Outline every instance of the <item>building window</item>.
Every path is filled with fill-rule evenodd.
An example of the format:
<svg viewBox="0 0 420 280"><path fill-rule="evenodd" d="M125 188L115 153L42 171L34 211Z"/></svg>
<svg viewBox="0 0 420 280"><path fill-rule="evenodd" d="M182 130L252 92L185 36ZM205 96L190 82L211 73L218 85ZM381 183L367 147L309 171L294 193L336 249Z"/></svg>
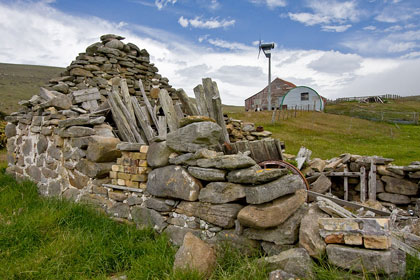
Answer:
<svg viewBox="0 0 420 280"><path fill-rule="evenodd" d="M308 92L304 92L302 93L301 94L301 101L308 101L309 99L309 93Z"/></svg>

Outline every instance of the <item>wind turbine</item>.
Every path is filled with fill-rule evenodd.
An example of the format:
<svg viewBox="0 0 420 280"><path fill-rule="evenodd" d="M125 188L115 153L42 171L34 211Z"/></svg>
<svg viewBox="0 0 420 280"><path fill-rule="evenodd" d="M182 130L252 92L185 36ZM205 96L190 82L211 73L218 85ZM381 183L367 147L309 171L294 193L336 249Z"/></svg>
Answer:
<svg viewBox="0 0 420 280"><path fill-rule="evenodd" d="M269 59L268 70L268 110L270 110L272 109L271 102L271 50L274 49L275 45L274 43L261 43L261 39L260 38L259 45L259 49L258 58L259 58L261 50L263 51L267 59L268 58Z"/></svg>

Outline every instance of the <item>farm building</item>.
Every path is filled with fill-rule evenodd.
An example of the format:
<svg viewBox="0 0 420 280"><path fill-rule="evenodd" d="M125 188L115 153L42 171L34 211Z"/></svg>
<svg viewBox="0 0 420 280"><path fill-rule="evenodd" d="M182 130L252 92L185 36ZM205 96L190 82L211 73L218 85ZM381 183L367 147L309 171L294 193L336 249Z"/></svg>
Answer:
<svg viewBox="0 0 420 280"><path fill-rule="evenodd" d="M301 109L309 110L322 111L324 108L324 100L314 89L304 86L297 86L290 82L277 78L271 82L271 101L272 109ZM245 110L248 111L268 110L268 85L264 89L245 100Z"/></svg>
<svg viewBox="0 0 420 280"><path fill-rule="evenodd" d="M299 86L289 90L283 97L280 104L280 108L285 109L293 109L317 111L324 111L324 100L316 91L311 88L304 86Z"/></svg>
<svg viewBox="0 0 420 280"><path fill-rule="evenodd" d="M283 80L279 78L275 78L271 83L271 94L272 98L271 99L272 109L277 108L280 106L283 96L291 89L297 87L293 83ZM250 97L245 100L245 107L246 111L268 110L268 85L264 89Z"/></svg>

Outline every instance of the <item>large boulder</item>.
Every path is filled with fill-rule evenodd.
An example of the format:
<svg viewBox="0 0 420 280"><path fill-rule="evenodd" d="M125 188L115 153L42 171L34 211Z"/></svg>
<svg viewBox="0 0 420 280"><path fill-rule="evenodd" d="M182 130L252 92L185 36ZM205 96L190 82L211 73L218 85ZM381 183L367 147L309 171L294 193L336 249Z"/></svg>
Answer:
<svg viewBox="0 0 420 280"><path fill-rule="evenodd" d="M305 185L302 180L298 175L294 175L290 174L282 177L274 181L261 185L253 187L247 187L245 190L247 203L254 204L259 204L271 201L282 196L293 193L300 189L305 189Z"/></svg>
<svg viewBox="0 0 420 280"><path fill-rule="evenodd" d="M392 177L388 176L384 176L380 179L385 182L385 188L386 192L399 194L406 195L416 195L418 190L418 185L410 181L402 179Z"/></svg>
<svg viewBox="0 0 420 280"><path fill-rule="evenodd" d="M201 232L201 230L186 228L188 227L173 226L175 225L168 225L164 231L164 232L169 238L172 243L177 246L181 246L183 243L184 237L187 233L191 233L198 237L200 236Z"/></svg>
<svg viewBox="0 0 420 280"><path fill-rule="evenodd" d="M227 177L228 181L233 183L250 184L259 184L272 181L286 174L288 170L282 169L262 169L257 165L248 168L230 171Z"/></svg>
<svg viewBox="0 0 420 280"><path fill-rule="evenodd" d="M305 248L308 252L311 257L320 258L324 253L326 248L326 244L320 235L319 231L318 218L328 218L329 216L318 208L317 204L313 204L308 210L301 221L300 231L299 232L299 246Z"/></svg>
<svg viewBox="0 0 420 280"><path fill-rule="evenodd" d="M271 256L264 259L267 264L270 270L279 269L283 270L288 273L295 275L304 279L313 279L312 263L311 259L309 255L304 248L292 248L277 255Z"/></svg>
<svg viewBox="0 0 420 280"><path fill-rule="evenodd" d="M409 196L399 194L387 193L381 193L377 194L377 196L380 200L393 203L396 204L407 204L411 203L411 200Z"/></svg>
<svg viewBox="0 0 420 280"><path fill-rule="evenodd" d="M326 176L323 174L321 174L317 179L317 180L310 185L310 187L311 191L323 194L327 192L330 188L332 184L330 179Z"/></svg>
<svg viewBox="0 0 420 280"><path fill-rule="evenodd" d="M213 182L206 185L207 186L200 191L199 200L202 202L216 203L217 204L231 202L245 197L245 187L241 185L227 182Z"/></svg>
<svg viewBox="0 0 420 280"><path fill-rule="evenodd" d="M284 222L275 228L263 229L246 228L244 231L245 236L251 239L258 240L262 240L274 243L278 245L290 245L294 244L298 240L299 230L300 224L303 217L306 212L307 206L303 205L295 212Z"/></svg>
<svg viewBox="0 0 420 280"><path fill-rule="evenodd" d="M116 161L117 158L121 157L121 153L116 147L120 142L119 138L109 137L92 136L87 150L86 157L89 160L95 162L111 162Z"/></svg>
<svg viewBox="0 0 420 280"><path fill-rule="evenodd" d="M234 226L234 223L238 213L243 206L238 204L214 204L198 202L189 202L183 201L176 207L176 212L180 214L184 214L188 216L193 216L198 217L212 224L225 228L230 228Z"/></svg>
<svg viewBox="0 0 420 280"><path fill-rule="evenodd" d="M205 168L212 168L232 170L237 169L245 168L256 165L256 163L253 159L248 156L241 154L236 154L234 155L225 155L217 156L213 158L206 158L197 160L197 166Z"/></svg>
<svg viewBox="0 0 420 280"><path fill-rule="evenodd" d="M214 147L218 145L221 132L221 127L217 124L213 122L197 122L185 126L167 134L167 145L172 149L178 152L195 152L202 148L210 148Z"/></svg>
<svg viewBox="0 0 420 280"><path fill-rule="evenodd" d="M147 162L150 167L154 168L161 167L165 166L169 164L169 157L173 151L166 145L166 141L162 141L164 142L153 142L149 147L147 154Z"/></svg>
<svg viewBox="0 0 420 280"><path fill-rule="evenodd" d="M383 250L371 250L354 247L331 244L326 247L328 261L332 264L345 269L351 269L352 271L367 272L392 275L401 277L405 275L406 261L405 253L397 249Z"/></svg>
<svg viewBox="0 0 420 280"><path fill-rule="evenodd" d="M174 267L173 265L174 270L181 269L185 269L197 271L201 274L206 278L210 277L216 265L217 260L216 255L214 249L207 244L203 241L189 232L185 234L184 240L182 245L177 252L175 256Z"/></svg>
<svg viewBox="0 0 420 280"><path fill-rule="evenodd" d="M281 224L285 221L306 201L307 195L306 190L297 190L295 194L288 195L267 203L258 205L249 205L243 208L238 214L238 219L242 225L254 228L260 228L262 229L277 226Z"/></svg>
<svg viewBox="0 0 420 280"><path fill-rule="evenodd" d="M98 163L90 161L86 159L81 159L76 165L75 169L84 174L90 178L103 178L107 176L112 169L113 162L102 163Z"/></svg>
<svg viewBox="0 0 420 280"><path fill-rule="evenodd" d="M188 173L183 167L179 166L174 166L169 166L158 168L149 173L148 178L147 186L146 190L152 195L159 197L177 198L189 201L193 201L197 200L201 187L202 187L200 181L199 181L190 175Z"/></svg>

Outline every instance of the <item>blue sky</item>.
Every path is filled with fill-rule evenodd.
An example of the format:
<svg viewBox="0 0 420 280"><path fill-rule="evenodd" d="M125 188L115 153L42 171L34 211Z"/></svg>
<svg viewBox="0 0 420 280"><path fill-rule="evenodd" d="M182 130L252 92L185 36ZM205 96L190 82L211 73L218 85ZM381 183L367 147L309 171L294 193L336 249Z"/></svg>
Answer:
<svg viewBox="0 0 420 280"><path fill-rule="evenodd" d="M244 99L266 86L267 72L267 60L262 56L257 60L258 49L256 44L260 38L266 42L276 42L276 47L273 51L273 78L277 76L299 85L310 86L329 99L344 96L370 95L390 93L404 95L420 94L417 81L420 74L420 1L416 0L247 0L171 0L69 1L65 0L23 1L0 1L0 62L65 66L88 45L97 41L100 35L106 33L116 33L126 37L125 42L132 42L148 50L154 63L175 88L183 87L191 96L193 87L199 83L202 77L211 77L218 82L223 101L228 104L242 105Z"/></svg>

